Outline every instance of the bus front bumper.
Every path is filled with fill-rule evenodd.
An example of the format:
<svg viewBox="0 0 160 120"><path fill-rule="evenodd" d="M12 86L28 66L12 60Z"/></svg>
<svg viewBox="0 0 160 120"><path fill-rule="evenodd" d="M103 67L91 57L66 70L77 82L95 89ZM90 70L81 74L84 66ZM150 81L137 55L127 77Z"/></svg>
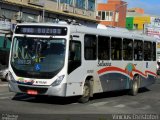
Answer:
<svg viewBox="0 0 160 120"><path fill-rule="evenodd" d="M37 95L43 95L52 96L56 96L65 97L66 95L66 88L67 84L65 83L61 85L55 86L38 86L30 85L18 84L17 82L9 80L8 82L9 86L9 90L12 92L19 93L28 93L28 91L36 91L37 93Z"/></svg>

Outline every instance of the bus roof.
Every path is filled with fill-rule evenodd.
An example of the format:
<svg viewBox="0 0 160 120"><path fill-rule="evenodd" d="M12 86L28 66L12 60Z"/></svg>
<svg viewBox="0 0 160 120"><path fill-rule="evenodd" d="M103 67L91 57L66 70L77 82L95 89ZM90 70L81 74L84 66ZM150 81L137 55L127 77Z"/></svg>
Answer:
<svg viewBox="0 0 160 120"><path fill-rule="evenodd" d="M113 37L118 37L132 39L138 39L150 41L155 41L156 43L156 39L154 37L148 36L144 34L135 33L130 31L123 28L112 28L106 27L102 26L104 27L98 27L97 29L98 24L93 25L95 26L82 25L78 24L79 25L69 24L65 23L67 22L61 22L57 23L23 23L17 24L17 26L19 25L24 26L22 25L26 26L30 26L28 25L33 26L61 26L70 28L71 33L79 32L82 33L98 35Z"/></svg>

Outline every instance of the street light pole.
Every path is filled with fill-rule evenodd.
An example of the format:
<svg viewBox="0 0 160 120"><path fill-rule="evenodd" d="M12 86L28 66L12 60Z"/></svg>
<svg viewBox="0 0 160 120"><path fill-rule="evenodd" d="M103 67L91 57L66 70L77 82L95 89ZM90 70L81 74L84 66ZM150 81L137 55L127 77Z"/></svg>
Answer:
<svg viewBox="0 0 160 120"><path fill-rule="evenodd" d="M113 17L112 26L114 26L116 15L116 11L117 13L118 9L126 5L127 5L129 4L125 2L124 4L120 5L117 7L116 8L114 11ZM119 17L119 16L118 15L118 17Z"/></svg>

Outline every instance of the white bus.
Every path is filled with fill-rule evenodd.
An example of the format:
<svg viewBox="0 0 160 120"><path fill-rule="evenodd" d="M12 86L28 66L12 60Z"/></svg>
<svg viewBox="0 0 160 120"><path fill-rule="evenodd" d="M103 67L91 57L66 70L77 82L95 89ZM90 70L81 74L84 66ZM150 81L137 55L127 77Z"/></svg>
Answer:
<svg viewBox="0 0 160 120"><path fill-rule="evenodd" d="M73 96L80 96L79 102L87 102L94 94L108 91L128 89L132 95L136 95L138 93L138 89L155 83L156 77L156 41L151 37L136 34L120 30L108 29L110 30L100 29L80 25L56 23L22 23L17 25L14 31L10 55L9 68L9 90L18 93L25 93L36 96L43 95L66 97Z"/></svg>

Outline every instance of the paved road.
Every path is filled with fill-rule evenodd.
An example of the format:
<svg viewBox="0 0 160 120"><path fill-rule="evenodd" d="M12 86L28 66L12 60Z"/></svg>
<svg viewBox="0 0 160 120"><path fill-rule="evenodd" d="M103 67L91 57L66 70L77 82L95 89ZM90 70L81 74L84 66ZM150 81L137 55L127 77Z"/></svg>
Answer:
<svg viewBox="0 0 160 120"><path fill-rule="evenodd" d="M63 99L65 98L51 97L41 98L35 99L35 97L32 97L25 94L16 94L8 91L8 87L6 82L5 84L4 82L0 84L0 115L2 112L2 117L4 114L19 115L17 114L27 115L31 117L31 114L37 115L37 119L43 118L38 115L42 114L47 114L51 115L56 114L68 114L72 115L74 114L78 114L81 116L83 116L79 114L93 114L91 115L98 114L119 114L123 113L128 114L160 114L160 80L156 80L159 81L155 84L151 86L146 89L141 89L139 94L136 96L130 96L126 94L126 91L114 92L109 92L102 94L98 94L94 95L94 97L90 102L83 104L77 103L76 99L75 97L69 98Z"/></svg>

